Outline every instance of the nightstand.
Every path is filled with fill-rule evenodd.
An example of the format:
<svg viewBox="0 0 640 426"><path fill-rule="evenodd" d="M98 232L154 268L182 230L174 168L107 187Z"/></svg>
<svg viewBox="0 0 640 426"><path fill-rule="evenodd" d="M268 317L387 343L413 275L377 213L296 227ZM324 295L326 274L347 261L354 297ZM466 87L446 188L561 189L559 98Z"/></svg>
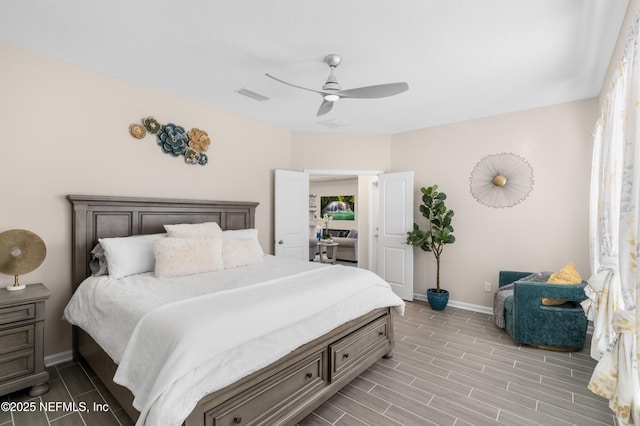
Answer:
<svg viewBox="0 0 640 426"><path fill-rule="evenodd" d="M49 375L44 366L44 338L45 304L50 295L49 290L42 284L30 284L23 290L11 292L4 288L0 288L0 395L4 395L24 388L31 387L29 393L32 397L46 393L49 389L48 381Z"/></svg>

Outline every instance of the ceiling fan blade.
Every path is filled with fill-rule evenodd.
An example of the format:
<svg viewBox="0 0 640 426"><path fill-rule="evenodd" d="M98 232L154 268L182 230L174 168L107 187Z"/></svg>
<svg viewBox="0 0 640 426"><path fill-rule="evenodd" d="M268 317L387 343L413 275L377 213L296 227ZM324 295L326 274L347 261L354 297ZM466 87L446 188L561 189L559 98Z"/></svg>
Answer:
<svg viewBox="0 0 640 426"><path fill-rule="evenodd" d="M312 89L300 86L290 83L287 82L273 76L267 73L265 73L266 76L274 80L284 84L287 85L297 88L309 91L320 94L324 96L327 92Z"/></svg>
<svg viewBox="0 0 640 426"><path fill-rule="evenodd" d="M317 116L321 116L326 114L332 109L334 102L323 100L323 101L317 113Z"/></svg>
<svg viewBox="0 0 640 426"><path fill-rule="evenodd" d="M401 82L399 83L393 83L376 85L344 90L335 93L342 98L377 98L388 97L407 91L409 87L406 82Z"/></svg>

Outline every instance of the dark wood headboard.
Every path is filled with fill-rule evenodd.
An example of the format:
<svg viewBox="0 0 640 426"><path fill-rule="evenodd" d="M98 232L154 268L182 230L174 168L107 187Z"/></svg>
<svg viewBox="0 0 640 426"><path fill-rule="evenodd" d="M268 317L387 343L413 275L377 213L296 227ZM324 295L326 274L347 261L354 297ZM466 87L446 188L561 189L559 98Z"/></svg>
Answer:
<svg viewBox="0 0 640 426"><path fill-rule="evenodd" d="M73 206L72 223L72 288L74 292L79 284L90 274L89 268L90 252L97 243L99 238L118 237L165 232L163 224L217 222L223 230L254 228L257 202L235 202L153 198L76 195L68 195L67 198Z"/></svg>

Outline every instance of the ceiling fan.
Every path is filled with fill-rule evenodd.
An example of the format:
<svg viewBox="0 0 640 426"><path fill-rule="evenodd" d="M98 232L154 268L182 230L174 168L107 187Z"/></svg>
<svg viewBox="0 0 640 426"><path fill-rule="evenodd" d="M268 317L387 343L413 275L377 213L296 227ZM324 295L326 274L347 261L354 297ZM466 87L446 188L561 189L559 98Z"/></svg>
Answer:
<svg viewBox="0 0 640 426"><path fill-rule="evenodd" d="M286 82L267 73L265 75L270 78L279 82L290 86L320 94L324 98L317 113L317 117L328 113L332 109L334 102L342 98L379 98L392 96L407 91L409 87L407 83L403 82L375 85L345 90L342 89L333 73L334 69L341 63L341 57L335 53L325 56L324 61L330 68L330 74L326 82L322 87L322 90L318 90L307 88Z"/></svg>

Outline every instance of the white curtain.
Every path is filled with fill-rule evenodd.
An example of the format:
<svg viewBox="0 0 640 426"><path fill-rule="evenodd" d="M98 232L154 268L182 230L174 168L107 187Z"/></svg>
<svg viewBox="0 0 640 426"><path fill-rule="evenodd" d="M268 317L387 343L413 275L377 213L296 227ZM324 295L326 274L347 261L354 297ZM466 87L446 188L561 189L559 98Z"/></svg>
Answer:
<svg viewBox="0 0 640 426"><path fill-rule="evenodd" d="M639 319L636 315L637 287L640 283L640 269L638 265L640 198L640 141L638 112L640 103L640 68L638 64L638 16L630 31L623 59L617 69L603 104L602 112L594 133L594 145L591 190L590 224L591 228L590 242L592 274L585 292L589 298L583 305L594 326L591 350L592 357L599 360L589 384L589 389L610 400L609 405L622 425L640 425L640 378L638 368L640 329Z"/></svg>

